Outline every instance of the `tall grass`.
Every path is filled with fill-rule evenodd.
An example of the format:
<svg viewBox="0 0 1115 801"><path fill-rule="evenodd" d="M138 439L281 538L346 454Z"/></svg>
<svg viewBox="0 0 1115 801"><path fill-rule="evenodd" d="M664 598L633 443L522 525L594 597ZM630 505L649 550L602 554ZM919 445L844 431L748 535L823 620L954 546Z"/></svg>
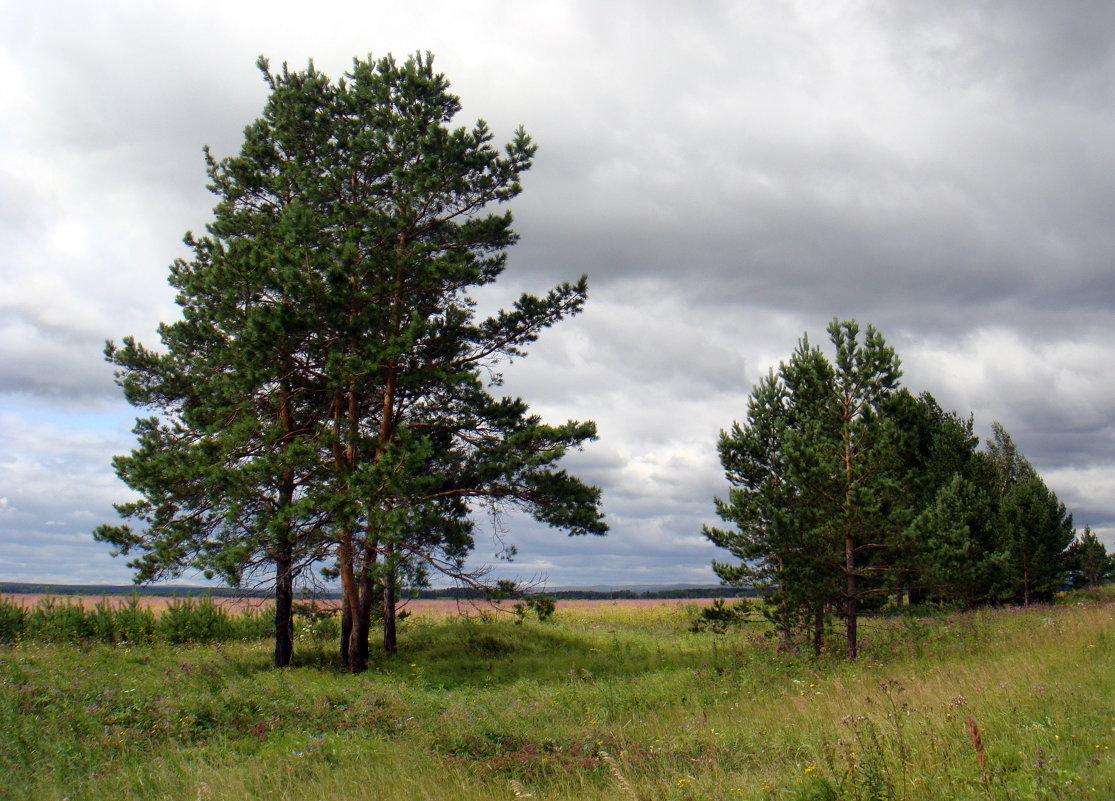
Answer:
<svg viewBox="0 0 1115 801"><path fill-rule="evenodd" d="M1115 608L1107 596L1077 605L871 621L860 663L786 653L760 628L722 635L690 633L687 606L558 608L554 623L494 618L406 620L399 654L357 677L333 669L334 643L307 634L296 648L302 667L274 672L266 642L170 645L161 640L114 645L23 642L0 649L0 764L10 798L148 799L485 799L699 801L715 799L877 799L1015 801L1115 797L1113 631Z"/></svg>

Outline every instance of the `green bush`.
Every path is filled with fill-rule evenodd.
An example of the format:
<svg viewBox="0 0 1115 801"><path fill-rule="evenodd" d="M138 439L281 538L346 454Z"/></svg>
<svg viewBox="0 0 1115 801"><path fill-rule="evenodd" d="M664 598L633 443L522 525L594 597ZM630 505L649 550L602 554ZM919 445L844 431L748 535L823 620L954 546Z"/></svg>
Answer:
<svg viewBox="0 0 1115 801"><path fill-rule="evenodd" d="M141 606L138 595L133 594L126 605L116 609L115 624L115 633L120 640L131 642L148 642L154 640L157 632L158 622L156 615L152 610Z"/></svg>
<svg viewBox="0 0 1115 801"><path fill-rule="evenodd" d="M138 595L133 594L125 605L114 605L106 597L100 601L89 615L93 631L93 637L101 642L115 643L126 642L130 643L149 642L154 640L158 625L156 616L154 612L141 606Z"/></svg>
<svg viewBox="0 0 1115 801"><path fill-rule="evenodd" d="M90 624L93 631L93 638L105 642L114 642L116 627L116 611L106 597L101 599L89 615Z"/></svg>
<svg viewBox="0 0 1115 801"><path fill-rule="evenodd" d="M6 598L0 597L0 643L10 643L20 641L25 631L27 614L22 606Z"/></svg>
<svg viewBox="0 0 1115 801"><path fill-rule="evenodd" d="M274 635L275 614L273 609L252 610L233 616L209 598L195 599L176 599L160 614L142 606L138 595L133 594L125 604L116 604L104 597L91 609L85 609L80 603L49 597L42 599L34 608L28 609L8 599L0 598L0 643L12 643L25 639L60 642L85 640L117 644L122 643L136 644L164 640L175 644L264 639ZM335 621L328 620L331 635L337 635Z"/></svg>
<svg viewBox="0 0 1115 801"><path fill-rule="evenodd" d="M267 609L249 609L232 619L233 629L232 638L242 640L252 640L268 638L274 635L275 629L275 612L273 608Z"/></svg>
<svg viewBox="0 0 1115 801"><path fill-rule="evenodd" d="M296 615L295 620L296 637L314 640L337 640L340 636L340 620L338 615L319 615L315 616L305 615Z"/></svg>
<svg viewBox="0 0 1115 801"><path fill-rule="evenodd" d="M164 610L158 621L159 633L167 640L175 644L214 642L234 639L235 627L232 619L224 609L216 605L210 596L199 600L187 598L174 600Z"/></svg>
<svg viewBox="0 0 1115 801"><path fill-rule="evenodd" d="M88 614L80 604L71 601L63 602L48 596L40 601L28 616L25 633L32 638L50 641L90 640L95 634L92 614Z"/></svg>

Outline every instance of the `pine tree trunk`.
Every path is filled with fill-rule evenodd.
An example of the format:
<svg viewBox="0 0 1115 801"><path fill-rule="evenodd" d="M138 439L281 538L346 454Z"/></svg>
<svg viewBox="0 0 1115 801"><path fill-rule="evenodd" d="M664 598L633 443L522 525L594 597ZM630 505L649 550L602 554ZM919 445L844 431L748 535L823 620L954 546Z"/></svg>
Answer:
<svg viewBox="0 0 1115 801"><path fill-rule="evenodd" d="M293 533L288 523L277 548L276 558L275 617L275 637L274 666L279 669L293 664L293 630L294 552ZM279 415L284 435L281 449L285 457L288 447L288 440L294 433L294 417L291 397L292 393L289 380L286 376L289 371L289 359L284 355L282 359L284 372L280 384L280 398ZM284 469L281 476L278 492L278 502L281 509L287 507L293 502L295 490L295 478L292 470Z"/></svg>
<svg viewBox="0 0 1115 801"><path fill-rule="evenodd" d="M275 620L275 639L274 664L277 669L289 666L293 663L293 591L294 579L292 561L292 548L289 541L282 545L276 561Z"/></svg>
<svg viewBox="0 0 1115 801"><path fill-rule="evenodd" d="M849 535L845 541L845 570L847 579L845 609L847 653L848 660L857 660L858 652L857 628L858 624L858 596L857 577L855 571L855 545L854 538Z"/></svg>
<svg viewBox="0 0 1115 801"><path fill-rule="evenodd" d="M349 672L361 672L367 668L366 648L362 659L360 645L361 615L360 593L356 573L356 547L354 523L349 521L339 530L338 545L338 568L341 580L342 598L342 629L340 651L341 668ZM333 445L334 463L338 473L347 477L354 473L358 451L358 397L351 383L346 391L334 394L332 412L334 441Z"/></svg>
<svg viewBox="0 0 1115 801"><path fill-rule="evenodd" d="M338 658L341 669L347 672L350 668L348 650L348 644L350 639L353 626L353 622L351 613L347 605L342 601L340 636Z"/></svg>
<svg viewBox="0 0 1115 801"><path fill-rule="evenodd" d="M353 635L356 640L357 653L360 670L366 669L368 663L370 648L369 644L370 634L371 614L375 599L376 591L376 583L374 573L374 569L377 559L377 551L374 543L369 542L365 547L359 586L359 612Z"/></svg>
<svg viewBox="0 0 1115 801"><path fill-rule="evenodd" d="M395 567L393 559L393 546L392 542L386 542L384 549L383 596L383 645L385 653L394 654L397 650L396 613L396 588Z"/></svg>
<svg viewBox="0 0 1115 801"><path fill-rule="evenodd" d="M342 601L343 613L347 620L347 625L342 621L341 660L342 668L350 672L359 672L366 669L366 661L361 665L358 639L360 614L359 591L355 577L353 561L352 529L342 530L338 559L342 588Z"/></svg>
<svg viewBox="0 0 1115 801"><path fill-rule="evenodd" d="M824 634L825 612L823 606L818 606L814 612L813 631L812 644L814 653L819 655L822 652L824 644Z"/></svg>
<svg viewBox="0 0 1115 801"><path fill-rule="evenodd" d="M383 544L383 647L386 654L393 654L397 652L395 572L394 543L389 539ZM382 457L386 447L394 438L396 426L395 412L396 394L400 370L399 362L395 360L388 366L381 407L379 442L375 458L378 462ZM393 300L392 334L397 337L401 329L401 316L403 284L403 271L397 267L396 282ZM400 234L399 251L405 251L404 235Z"/></svg>
<svg viewBox="0 0 1115 801"><path fill-rule="evenodd" d="M368 653L366 643L367 621L361 619L360 604L357 602L355 614L350 611L350 616L352 623L349 629L346 646L345 668L348 672L357 673L365 671L368 666ZM361 647L361 631L364 632L365 646Z"/></svg>

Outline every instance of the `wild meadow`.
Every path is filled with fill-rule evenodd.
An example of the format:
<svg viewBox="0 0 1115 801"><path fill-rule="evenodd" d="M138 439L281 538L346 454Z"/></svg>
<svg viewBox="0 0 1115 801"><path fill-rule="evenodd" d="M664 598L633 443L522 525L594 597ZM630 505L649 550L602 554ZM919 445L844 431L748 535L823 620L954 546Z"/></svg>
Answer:
<svg viewBox="0 0 1115 801"><path fill-rule="evenodd" d="M416 614L403 621L398 654L374 659L370 671L354 676L336 669L336 636L318 621L299 618L296 668L273 670L269 642L246 625L205 642L170 642L168 623L130 641L118 635L70 637L25 627L0 647L0 797L15 799L189 799L323 801L468 799L608 800L805 799L1110 799L1115 795L1115 596L1103 592L1068 596L1055 605L914 617L895 615L865 619L862 655L854 664L840 658L836 634L830 656L786 651L760 624L723 634L690 632L694 604L560 603L551 622L473 610L468 617ZM11 604L0 604L0 623L11 625Z"/></svg>

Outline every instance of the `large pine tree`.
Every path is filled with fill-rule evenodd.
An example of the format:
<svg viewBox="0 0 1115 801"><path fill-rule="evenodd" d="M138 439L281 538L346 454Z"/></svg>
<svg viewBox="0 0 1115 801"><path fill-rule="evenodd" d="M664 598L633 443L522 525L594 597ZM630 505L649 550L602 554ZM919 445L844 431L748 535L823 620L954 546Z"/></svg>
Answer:
<svg viewBox="0 0 1115 801"><path fill-rule="evenodd" d="M569 533L604 533L597 492L555 466L562 454L596 435L593 423L543 424L520 399L493 397L500 362L522 354L543 329L582 309L587 281L562 284L543 296L523 295L509 311L477 322L469 291L497 280L514 240L510 213L488 210L516 196L536 149L521 129L500 153L483 121L467 129L449 126L460 105L427 53L406 60L357 60L343 79L334 83L316 70L274 72L260 62L270 93L263 115L247 128L240 155L208 164L211 187L219 199L207 237L187 238L195 255L171 269L184 319L160 329L165 352L157 354L130 341L108 352L130 401L157 414L139 427L140 449L116 461L118 473L144 498L119 510L146 523L143 530L104 526L96 534L123 552L139 551L140 578L151 578L189 566L212 567L235 582L257 563L274 563L279 607L276 664L289 664L289 598L297 571L324 558L333 559L343 592L342 663L354 671L366 666L372 609L382 610L385 649L395 648L394 611L400 576L441 570L462 581L479 581L463 564L473 545L471 512L479 502L495 511L514 505Z"/></svg>

